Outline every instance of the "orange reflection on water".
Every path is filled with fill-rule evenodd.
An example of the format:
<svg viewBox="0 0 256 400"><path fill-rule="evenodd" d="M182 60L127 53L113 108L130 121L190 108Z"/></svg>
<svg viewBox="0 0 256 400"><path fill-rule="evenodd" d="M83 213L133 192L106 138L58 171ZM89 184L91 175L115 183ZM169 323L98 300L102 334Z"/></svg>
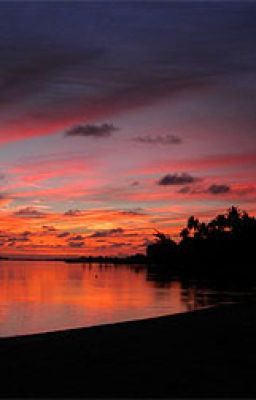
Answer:
<svg viewBox="0 0 256 400"><path fill-rule="evenodd" d="M17 261L13 262L7 261L1 261L0 266L0 335L5 336L86 326L156 316L164 314L170 314L185 311L191 307L191 303L186 302L184 298L181 283L176 281L166 284L156 283L147 279L147 273L144 267L115 266L73 264L67 264L63 262L55 262L43 261L37 262ZM190 290L190 297L195 295Z"/></svg>

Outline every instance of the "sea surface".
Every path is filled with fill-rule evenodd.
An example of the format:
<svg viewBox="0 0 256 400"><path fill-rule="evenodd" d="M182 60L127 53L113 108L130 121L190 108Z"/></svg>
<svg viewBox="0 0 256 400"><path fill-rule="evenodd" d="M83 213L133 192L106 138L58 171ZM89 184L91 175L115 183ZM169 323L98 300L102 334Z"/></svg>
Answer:
<svg viewBox="0 0 256 400"><path fill-rule="evenodd" d="M238 289L231 284L219 286L209 282L183 281L161 274L149 272L146 267L142 266L91 264L85 264L45 261L6 261L0 260L0 336L4 337L59 330L132 320L191 311L217 304L240 301L249 297L255 297L255 287Z"/></svg>

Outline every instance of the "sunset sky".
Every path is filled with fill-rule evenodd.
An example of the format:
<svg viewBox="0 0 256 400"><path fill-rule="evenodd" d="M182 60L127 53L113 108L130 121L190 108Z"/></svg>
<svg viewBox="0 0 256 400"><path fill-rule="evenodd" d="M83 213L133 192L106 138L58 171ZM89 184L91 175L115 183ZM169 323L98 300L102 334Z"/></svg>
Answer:
<svg viewBox="0 0 256 400"><path fill-rule="evenodd" d="M0 254L50 254L123 255L143 252L156 228L177 238L179 231L191 214L206 219L224 211L233 204L256 215L256 23L256 3L246 0L233 2L171 2L136 1L74 2L64 1L0 2L0 157L1 201Z"/></svg>

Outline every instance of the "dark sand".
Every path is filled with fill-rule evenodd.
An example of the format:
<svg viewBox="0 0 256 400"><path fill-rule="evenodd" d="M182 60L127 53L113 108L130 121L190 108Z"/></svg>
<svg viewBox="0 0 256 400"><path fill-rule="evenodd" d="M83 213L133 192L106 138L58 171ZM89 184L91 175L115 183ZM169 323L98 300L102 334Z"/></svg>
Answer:
<svg viewBox="0 0 256 400"><path fill-rule="evenodd" d="M256 305L242 304L221 306L220 307L167 317L81 329L0 340L1 382L0 387L1 397L131 397L256 397Z"/></svg>

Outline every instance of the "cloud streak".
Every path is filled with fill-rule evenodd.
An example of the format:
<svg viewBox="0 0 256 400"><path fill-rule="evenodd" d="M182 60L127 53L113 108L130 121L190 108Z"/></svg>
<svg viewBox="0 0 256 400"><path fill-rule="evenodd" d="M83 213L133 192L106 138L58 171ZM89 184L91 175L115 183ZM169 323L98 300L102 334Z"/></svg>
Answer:
<svg viewBox="0 0 256 400"><path fill-rule="evenodd" d="M80 216L82 215L82 211L78 209L71 209L67 211L64 214L64 216L75 217Z"/></svg>
<svg viewBox="0 0 256 400"><path fill-rule="evenodd" d="M231 186L226 184L213 184L205 188L199 187L193 188L189 186L185 186L181 188L178 192L178 193L183 194L188 194L197 195L204 194L217 195L221 195L226 194L232 192ZM235 192L237 192L238 195L240 192L240 190L239 190Z"/></svg>
<svg viewBox="0 0 256 400"><path fill-rule="evenodd" d="M224 194L230 192L231 190L230 186L223 184L212 184L207 190L207 192L212 194L215 195Z"/></svg>
<svg viewBox="0 0 256 400"><path fill-rule="evenodd" d="M193 183L198 181L199 179L187 173L183 173L179 175L180 174L174 173L176 174L168 174L161 178L157 183L158 185L163 186L168 186L185 185Z"/></svg>
<svg viewBox="0 0 256 400"><path fill-rule="evenodd" d="M72 248L81 248L85 246L85 243L82 241L78 241L72 242L74 241L68 241L68 246Z"/></svg>
<svg viewBox="0 0 256 400"><path fill-rule="evenodd" d="M14 213L16 216L24 218L42 218L46 217L47 214L35 208L31 207L27 206L29 207L27 207L20 209Z"/></svg>
<svg viewBox="0 0 256 400"><path fill-rule="evenodd" d="M152 136L149 135L145 136L139 136L134 138L133 140L136 142L144 144L149 144L156 145L154 144L169 145L173 145L180 144L182 143L182 139L179 137L175 135L162 135Z"/></svg>
<svg viewBox="0 0 256 400"><path fill-rule="evenodd" d="M119 236L123 234L124 232L125 231L121 228L113 228L115 229L104 230L98 231L89 236L92 238L99 238L108 237Z"/></svg>
<svg viewBox="0 0 256 400"><path fill-rule="evenodd" d="M83 125L77 125L67 130L65 134L65 137L74 137L79 136L84 137L103 138L110 137L112 133L120 129L116 127L112 124L106 123L104 123L100 125L85 124Z"/></svg>

